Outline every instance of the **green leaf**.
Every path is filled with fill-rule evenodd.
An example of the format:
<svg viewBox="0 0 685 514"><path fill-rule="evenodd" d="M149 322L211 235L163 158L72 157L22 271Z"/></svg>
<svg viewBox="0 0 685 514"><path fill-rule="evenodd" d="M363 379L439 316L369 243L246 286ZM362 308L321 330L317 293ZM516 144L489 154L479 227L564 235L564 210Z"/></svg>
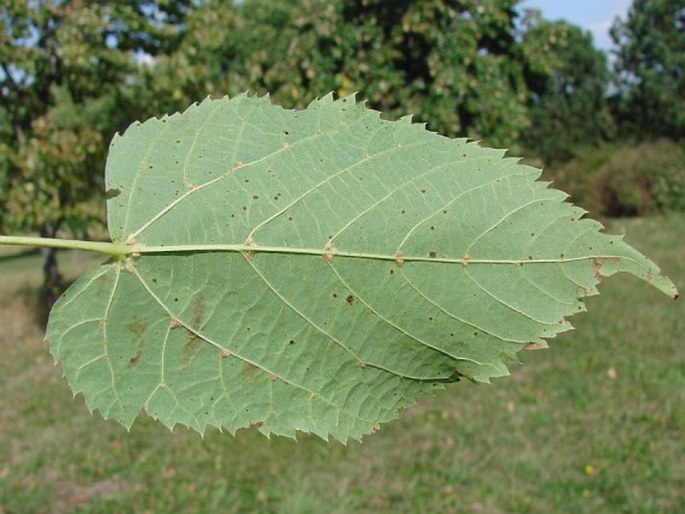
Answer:
<svg viewBox="0 0 685 514"><path fill-rule="evenodd" d="M113 140L107 162L108 220L112 241L129 250L78 280L54 307L46 336L74 391L83 394L89 407L129 427L142 409L169 427L179 423L203 432L210 425L232 432L252 424L265 434L294 436L298 430L344 441L370 432L427 393L462 376L479 382L506 374L518 351L571 328L566 318L584 309L583 298L596 293L599 280L620 270L635 274L673 297L678 293L653 263L615 236L604 235L598 222L582 218L583 211L564 201L566 195L537 180L540 172L494 150L433 134L406 118L392 123L350 98L316 100L304 111L285 110L262 98L241 97L206 101L180 114L135 124Z"/></svg>

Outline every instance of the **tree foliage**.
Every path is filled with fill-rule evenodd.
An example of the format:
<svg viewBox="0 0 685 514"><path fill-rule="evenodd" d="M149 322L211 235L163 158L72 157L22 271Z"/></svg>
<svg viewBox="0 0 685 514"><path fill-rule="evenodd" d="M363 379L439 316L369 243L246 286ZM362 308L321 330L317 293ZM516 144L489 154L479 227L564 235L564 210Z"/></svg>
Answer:
<svg viewBox="0 0 685 514"><path fill-rule="evenodd" d="M392 118L411 111L432 129L448 135L465 135L486 140L493 145L514 145L528 123L526 112L526 88L519 63L510 58L516 53L515 0L501 0L485 3L472 0L417 2L387 2L376 0L338 0L334 2L319 0L291 0L277 3L261 0L248 0L237 6L208 1L194 12L189 26L200 25L203 30L189 30L177 56L163 63L188 62L193 70L202 70L213 90L234 94L248 90L271 95L286 106L302 107L325 92L334 91L341 95L357 91L374 107ZM180 80L193 93L177 96L191 97L198 90L197 73L188 71Z"/></svg>
<svg viewBox="0 0 685 514"><path fill-rule="evenodd" d="M154 54L172 51L178 35L176 26L181 22L190 2L173 2L129 1L123 2L8 0L0 9L0 152L3 156L0 162L0 229L6 231L38 232L50 237L63 228L82 235L96 227L102 228L103 211L101 207L104 190L100 170L104 162L108 142L114 132L126 126L137 113L137 101L130 86L131 77L137 72L136 53ZM57 282L59 278L53 264L46 267L46 282ZM46 256L54 263L54 254Z"/></svg>
<svg viewBox="0 0 685 514"><path fill-rule="evenodd" d="M177 33L174 27L183 17L185 1L160 5L150 1L105 2L37 1L11 0L0 11L0 102L3 118L1 140L6 157L2 163L4 170L0 198L4 207L0 225L4 230L42 231L52 235L66 223L72 230L81 229L90 222L102 219L102 213L94 200L102 191L99 169L104 161L108 141L115 131L126 126L136 111L136 103L126 85L130 76L136 72L135 52L152 54L171 51Z"/></svg>
<svg viewBox="0 0 685 514"><path fill-rule="evenodd" d="M624 121L628 132L638 138L655 137L685 138L685 0L634 0L626 19L616 21L611 30L612 37L617 45L615 68L619 81L620 95L617 99L619 114Z"/></svg>
<svg viewBox="0 0 685 514"><path fill-rule="evenodd" d="M607 98L610 77L605 54L594 47L591 34L563 21L550 22L542 19L538 11L528 11L524 23L522 45L525 79L529 89L528 101L530 125L522 134L523 145L530 154L542 158L545 164L553 166L570 159L577 147L598 144L613 138L615 129Z"/></svg>

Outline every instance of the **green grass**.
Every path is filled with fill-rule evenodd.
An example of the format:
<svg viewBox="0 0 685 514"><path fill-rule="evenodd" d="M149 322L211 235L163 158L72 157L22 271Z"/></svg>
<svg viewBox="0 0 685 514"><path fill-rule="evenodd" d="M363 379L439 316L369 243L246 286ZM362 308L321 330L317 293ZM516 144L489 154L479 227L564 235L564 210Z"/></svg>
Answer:
<svg viewBox="0 0 685 514"><path fill-rule="evenodd" d="M242 431L236 437L212 431L203 439L185 430L169 431L149 419L140 419L129 433L114 423L89 414L80 397L74 399L53 363L32 313L33 298L39 279L39 257L31 255L0 262L0 513L87 513L143 512L377 513L685 513L685 308L636 280L618 275L601 286L602 296L588 300L590 313L574 318L577 330L550 342L551 350L525 353L511 376L486 386L460 382L436 397L426 399L364 442L343 446L302 435L299 443L279 438L268 440L254 431ZM685 215L612 222L612 232L627 231L630 242L652 256L685 291ZM62 254L62 267L76 274L93 263L78 254Z"/></svg>

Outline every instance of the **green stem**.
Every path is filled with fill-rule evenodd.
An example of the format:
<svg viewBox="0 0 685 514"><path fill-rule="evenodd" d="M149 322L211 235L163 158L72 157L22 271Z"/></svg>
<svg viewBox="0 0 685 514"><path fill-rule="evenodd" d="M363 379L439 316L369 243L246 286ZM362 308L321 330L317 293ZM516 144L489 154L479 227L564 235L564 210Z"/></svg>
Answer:
<svg viewBox="0 0 685 514"><path fill-rule="evenodd" d="M62 249L71 249L91 251L119 257L125 255L130 251L126 243L100 242L61 239L25 236L4 236L0 235L0 245L28 246L35 247L44 247Z"/></svg>
<svg viewBox="0 0 685 514"><path fill-rule="evenodd" d="M259 253L272 253L298 255L313 255L325 257L331 261L336 257L359 258L390 261L397 261L399 266L403 262L432 262L467 265L474 264L507 265L558 264L597 259L616 259L613 255L587 255L569 258L507 259L471 259L467 257L440 257L381 254L358 252L351 252L313 248L280 247L260 246L244 244L207 244L146 246L139 244L129 244L122 242L98 242L35 237L0 236L0 244L24 246L45 247L93 251L117 257L123 257L129 255L178 253L183 252L235 252L248 254Z"/></svg>

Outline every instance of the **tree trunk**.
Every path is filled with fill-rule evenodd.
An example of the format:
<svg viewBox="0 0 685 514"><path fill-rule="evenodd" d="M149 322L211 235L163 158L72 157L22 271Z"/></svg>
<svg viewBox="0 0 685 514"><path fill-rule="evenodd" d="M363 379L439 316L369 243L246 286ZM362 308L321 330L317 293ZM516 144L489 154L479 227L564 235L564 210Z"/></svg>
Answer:
<svg viewBox="0 0 685 514"><path fill-rule="evenodd" d="M41 253L43 260L43 283L39 302L40 316L41 320L46 322L50 311L52 307L64 290L64 283L61 274L59 273L56 249L52 248L41 248ZM43 228L41 231L41 237L54 237L54 231L49 228Z"/></svg>

